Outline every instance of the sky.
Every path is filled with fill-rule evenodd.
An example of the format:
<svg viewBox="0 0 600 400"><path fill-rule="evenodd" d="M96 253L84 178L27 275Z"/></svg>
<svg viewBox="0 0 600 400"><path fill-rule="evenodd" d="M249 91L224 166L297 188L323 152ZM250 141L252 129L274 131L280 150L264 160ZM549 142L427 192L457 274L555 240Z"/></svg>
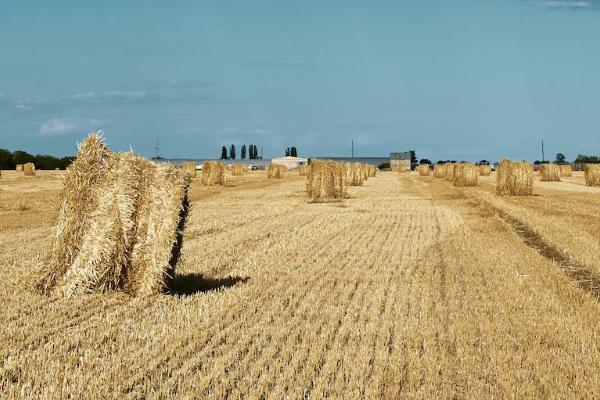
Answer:
<svg viewBox="0 0 600 400"><path fill-rule="evenodd" d="M311 1L112 1L20 1L0 3L0 148L61 156L76 154L76 146L90 131L101 130L113 150L130 150L152 157L158 140L163 158L217 158L223 145L252 143L263 147L265 158L283 155L286 147L296 146L300 156L349 156L353 139L357 156L380 156L414 148L419 158L469 160L540 159L541 140L545 141L546 159L561 151L571 160L578 154L600 154L600 0Z"/></svg>

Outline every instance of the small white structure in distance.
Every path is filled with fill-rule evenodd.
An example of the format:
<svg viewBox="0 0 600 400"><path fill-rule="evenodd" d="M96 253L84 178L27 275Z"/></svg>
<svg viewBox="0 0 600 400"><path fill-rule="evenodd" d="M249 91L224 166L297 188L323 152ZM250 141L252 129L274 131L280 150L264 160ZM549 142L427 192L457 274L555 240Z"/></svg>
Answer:
<svg viewBox="0 0 600 400"><path fill-rule="evenodd" d="M271 160L271 163L285 166L288 170L291 170L299 168L300 166L308 164L308 159L296 157L288 156L284 156L286 157L275 158Z"/></svg>

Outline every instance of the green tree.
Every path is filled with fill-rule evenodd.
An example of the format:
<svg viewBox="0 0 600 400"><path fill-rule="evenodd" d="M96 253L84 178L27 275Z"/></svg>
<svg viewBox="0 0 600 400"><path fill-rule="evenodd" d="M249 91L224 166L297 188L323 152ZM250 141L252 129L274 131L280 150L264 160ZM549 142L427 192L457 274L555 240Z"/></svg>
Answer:
<svg viewBox="0 0 600 400"><path fill-rule="evenodd" d="M562 153L557 153L555 162L558 164L565 164L566 162L566 158L564 154Z"/></svg>
<svg viewBox="0 0 600 400"><path fill-rule="evenodd" d="M8 150L6 149L0 149L0 169L14 169L14 165L12 165L13 157L12 153Z"/></svg>

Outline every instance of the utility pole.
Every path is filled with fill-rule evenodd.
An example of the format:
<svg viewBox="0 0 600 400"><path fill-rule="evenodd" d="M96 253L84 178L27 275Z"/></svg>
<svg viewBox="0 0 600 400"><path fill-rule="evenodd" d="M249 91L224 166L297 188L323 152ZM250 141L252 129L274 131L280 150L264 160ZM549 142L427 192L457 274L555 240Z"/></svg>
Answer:
<svg viewBox="0 0 600 400"><path fill-rule="evenodd" d="M545 160L544 147L544 142L542 139L542 162L546 161Z"/></svg>
<svg viewBox="0 0 600 400"><path fill-rule="evenodd" d="M354 158L354 142L352 139L352 144L351 157Z"/></svg>
<svg viewBox="0 0 600 400"><path fill-rule="evenodd" d="M261 144L261 157L260 157L262 161L263 157L263 147Z"/></svg>
<svg viewBox="0 0 600 400"><path fill-rule="evenodd" d="M155 149L156 155L156 159L160 159L159 152L160 152L160 148L159 141L157 140Z"/></svg>

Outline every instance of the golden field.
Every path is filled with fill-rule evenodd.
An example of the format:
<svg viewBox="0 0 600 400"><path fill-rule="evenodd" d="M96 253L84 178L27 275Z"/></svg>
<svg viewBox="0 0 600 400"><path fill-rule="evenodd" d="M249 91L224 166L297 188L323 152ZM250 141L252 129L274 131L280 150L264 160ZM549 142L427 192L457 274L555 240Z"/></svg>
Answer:
<svg viewBox="0 0 600 400"><path fill-rule="evenodd" d="M495 174L479 177L478 187L455 187L447 179L382 171L359 186L348 187L348 197L338 202L308 203L304 178L291 170L283 179L268 179L266 171L234 176L228 171L224 186L201 186L199 177L191 179L189 211L180 262L171 294L134 298L119 292L61 297L40 295L30 288L30 279L48 250L50 232L58 214L62 172L37 171L34 178L13 171L2 171L0 186L0 398L294 398L486 398L600 398L600 187L586 187L581 171L558 182L535 182L534 196L516 197L495 195Z"/></svg>

